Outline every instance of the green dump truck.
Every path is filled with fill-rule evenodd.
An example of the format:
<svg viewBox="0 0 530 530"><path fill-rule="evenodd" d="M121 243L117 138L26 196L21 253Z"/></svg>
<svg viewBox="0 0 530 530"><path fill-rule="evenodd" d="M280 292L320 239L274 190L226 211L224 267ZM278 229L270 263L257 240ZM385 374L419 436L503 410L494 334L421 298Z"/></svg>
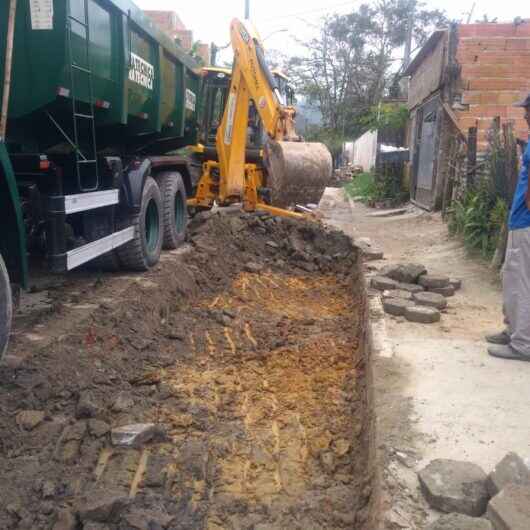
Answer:
<svg viewBox="0 0 530 530"><path fill-rule="evenodd" d="M108 269L145 270L157 263L162 248L176 248L184 239L187 219L186 200L195 185L187 158L172 154L181 147L196 144L200 69L193 59L160 30L130 0L3 0L0 4L0 93L2 102L0 136L0 357L6 348L12 313L11 284L26 285L28 280L28 256L43 257L53 272L68 271L89 262Z"/></svg>

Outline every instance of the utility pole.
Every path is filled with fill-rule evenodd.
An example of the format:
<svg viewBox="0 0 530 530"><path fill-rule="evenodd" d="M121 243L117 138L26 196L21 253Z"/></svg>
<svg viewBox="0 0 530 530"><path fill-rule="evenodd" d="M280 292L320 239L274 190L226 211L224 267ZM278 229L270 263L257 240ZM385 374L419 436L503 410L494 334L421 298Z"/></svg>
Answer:
<svg viewBox="0 0 530 530"><path fill-rule="evenodd" d="M245 0L245 18L247 21L250 17L250 0Z"/></svg>
<svg viewBox="0 0 530 530"><path fill-rule="evenodd" d="M472 6L470 10L467 14L468 15L467 19L466 24L470 24L474 11L476 6L476 2L473 2Z"/></svg>
<svg viewBox="0 0 530 530"><path fill-rule="evenodd" d="M2 105L0 111L0 142L4 142L6 133L10 91L11 87L11 77L13 50L14 35L17 1L18 0L10 0L8 16L8 22L5 59L5 67L3 85Z"/></svg>

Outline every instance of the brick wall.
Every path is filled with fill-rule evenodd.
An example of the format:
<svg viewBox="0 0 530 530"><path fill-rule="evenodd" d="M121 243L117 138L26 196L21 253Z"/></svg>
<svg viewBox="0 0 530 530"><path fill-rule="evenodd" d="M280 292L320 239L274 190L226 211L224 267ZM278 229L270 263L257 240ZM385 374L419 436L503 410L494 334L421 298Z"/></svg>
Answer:
<svg viewBox="0 0 530 530"><path fill-rule="evenodd" d="M458 32L457 60L461 68L461 79L462 103L468 106L468 110L456 112L463 130L478 124L478 150L483 151L487 146L487 133L494 117L500 116L502 121L510 120L514 123L517 136L528 139L528 127L524 119L524 110L512 107L513 103L524 98L530 91L530 23L526 22L519 25L511 24L479 24L459 25Z"/></svg>
<svg viewBox="0 0 530 530"><path fill-rule="evenodd" d="M171 11L165 11L147 10L143 12L163 31L173 39L179 39L183 48L189 51L192 47L193 41L193 36L192 31L187 29L175 12Z"/></svg>

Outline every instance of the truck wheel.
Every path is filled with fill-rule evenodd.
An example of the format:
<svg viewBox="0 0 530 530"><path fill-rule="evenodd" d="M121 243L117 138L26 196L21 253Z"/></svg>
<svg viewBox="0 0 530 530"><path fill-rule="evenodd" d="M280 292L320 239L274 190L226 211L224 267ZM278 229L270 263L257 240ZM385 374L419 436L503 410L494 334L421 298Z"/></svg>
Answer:
<svg viewBox="0 0 530 530"><path fill-rule="evenodd" d="M162 195L163 209L163 249L176 249L184 242L186 233L187 223L187 196L184 182L179 172L163 172L155 176Z"/></svg>
<svg viewBox="0 0 530 530"><path fill-rule="evenodd" d="M7 350L7 348L11 326L13 309L11 288L7 269L1 255L0 258L0 361Z"/></svg>
<svg viewBox="0 0 530 530"><path fill-rule="evenodd" d="M140 211L127 219L123 227L134 225L135 234L132 240L117 249L120 261L125 268L140 271L145 271L156 264L159 260L163 241L163 213L161 192L154 178L148 177L144 185Z"/></svg>

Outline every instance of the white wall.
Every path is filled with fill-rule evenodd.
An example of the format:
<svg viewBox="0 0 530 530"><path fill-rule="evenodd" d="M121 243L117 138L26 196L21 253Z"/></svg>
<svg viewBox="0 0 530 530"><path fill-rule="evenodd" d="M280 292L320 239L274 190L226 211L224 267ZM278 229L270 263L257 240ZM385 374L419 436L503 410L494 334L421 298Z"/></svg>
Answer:
<svg viewBox="0 0 530 530"><path fill-rule="evenodd" d="M362 166L363 171L369 171L375 166L378 146L378 135L377 131L368 131L356 140L353 143L353 155L352 164Z"/></svg>

